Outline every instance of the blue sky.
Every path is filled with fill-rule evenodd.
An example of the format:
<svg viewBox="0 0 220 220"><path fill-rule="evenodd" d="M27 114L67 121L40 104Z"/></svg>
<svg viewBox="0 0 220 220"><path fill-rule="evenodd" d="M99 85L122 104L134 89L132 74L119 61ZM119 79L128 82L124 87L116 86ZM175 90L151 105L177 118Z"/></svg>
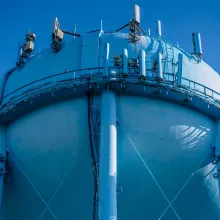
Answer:
<svg viewBox="0 0 220 220"><path fill-rule="evenodd" d="M178 42L181 48L192 51L192 45L191 32L196 31L201 33L203 43L204 55L204 60L220 73L220 60L219 56L220 52L220 0L184 0L180 1L168 0L159 0L155 1L145 0L113 0L109 1L93 0L64 0L60 1L44 0L31 1L23 0L2 0L0 3L0 19L1 23L0 34L0 74L3 74L5 71L14 66L17 57L18 41L22 42L28 29L33 29L37 36L35 47L37 51L44 48L50 47L51 39L52 24L55 16L57 16L63 29L72 30L75 23L77 26L77 32L81 33L100 28L100 20L103 20L103 31L111 31L117 29L128 21L132 16L133 6L136 2L141 8L141 25L143 29L151 28L152 35L155 35L155 24L156 20L160 19L162 23L162 34L174 43Z"/></svg>

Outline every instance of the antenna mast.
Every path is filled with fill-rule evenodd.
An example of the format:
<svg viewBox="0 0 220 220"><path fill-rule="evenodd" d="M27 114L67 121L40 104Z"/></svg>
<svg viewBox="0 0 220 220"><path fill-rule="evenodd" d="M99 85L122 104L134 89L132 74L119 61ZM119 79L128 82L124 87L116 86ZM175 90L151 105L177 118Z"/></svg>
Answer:
<svg viewBox="0 0 220 220"><path fill-rule="evenodd" d="M126 24L117 30L115 31L118 32L126 27L128 27L130 31L129 35L130 39L131 42L135 42L139 40L140 38L140 33L142 33L146 36L147 35L144 31L140 26L140 9L138 5L134 5L133 18L133 19L129 21L130 22Z"/></svg>

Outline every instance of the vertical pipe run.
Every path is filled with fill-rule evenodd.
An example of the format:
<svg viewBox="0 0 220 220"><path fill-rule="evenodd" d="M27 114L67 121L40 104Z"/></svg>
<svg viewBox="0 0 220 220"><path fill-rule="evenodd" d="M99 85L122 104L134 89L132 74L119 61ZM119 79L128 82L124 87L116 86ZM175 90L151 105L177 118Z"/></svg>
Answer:
<svg viewBox="0 0 220 220"><path fill-rule="evenodd" d="M145 79L146 77L146 52L143 50L141 50L140 55L140 78Z"/></svg>
<svg viewBox="0 0 220 220"><path fill-rule="evenodd" d="M0 126L0 159L1 157L0 162L0 220L2 220L2 201L3 189L4 181L5 169L6 153L6 131L4 126Z"/></svg>
<svg viewBox="0 0 220 220"><path fill-rule="evenodd" d="M157 71L158 76L157 76L159 80L163 80L163 76L162 65L162 55L160 52L158 55L158 71L157 69L158 73Z"/></svg>
<svg viewBox="0 0 220 220"><path fill-rule="evenodd" d="M155 33L159 36L163 35L162 34L161 29L161 21L159 20L157 21L157 25L156 29L157 33Z"/></svg>
<svg viewBox="0 0 220 220"><path fill-rule="evenodd" d="M182 85L182 74L183 70L182 66L183 60L183 55L179 53L178 56L178 65L177 80L177 85L180 86Z"/></svg>
<svg viewBox="0 0 220 220"><path fill-rule="evenodd" d="M109 43L107 43L105 44L104 53L104 59L103 63L104 61L103 66L103 75L106 77L108 77L108 73L109 61L109 53L110 47Z"/></svg>
<svg viewBox="0 0 220 220"><path fill-rule="evenodd" d="M127 75L128 73L128 51L125 47L123 51L123 74Z"/></svg>
<svg viewBox="0 0 220 220"><path fill-rule="evenodd" d="M110 90L108 91L103 91L101 98L101 117L100 140L100 155L99 178L99 220L117 220L117 196L116 192L117 168L116 169L117 163L117 139L116 116L116 93Z"/></svg>

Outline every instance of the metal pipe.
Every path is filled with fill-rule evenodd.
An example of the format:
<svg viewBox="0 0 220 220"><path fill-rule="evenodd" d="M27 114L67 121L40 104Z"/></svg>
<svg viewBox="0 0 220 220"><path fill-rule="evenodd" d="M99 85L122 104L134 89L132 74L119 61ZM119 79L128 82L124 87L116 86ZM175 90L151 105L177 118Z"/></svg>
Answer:
<svg viewBox="0 0 220 220"><path fill-rule="evenodd" d="M158 55L158 71L157 75L158 73L158 78L159 80L163 80L163 76L162 65L162 55L160 52Z"/></svg>
<svg viewBox="0 0 220 220"><path fill-rule="evenodd" d="M143 50L141 50L140 55L140 77L144 79L146 78L146 52Z"/></svg>
<svg viewBox="0 0 220 220"><path fill-rule="evenodd" d="M2 202L3 188L4 182L5 171L6 155L6 130L4 126L0 126L0 220L2 220L2 212L1 214Z"/></svg>
<svg viewBox="0 0 220 220"><path fill-rule="evenodd" d="M128 74L128 51L125 47L124 49L123 54L123 74Z"/></svg>
<svg viewBox="0 0 220 220"><path fill-rule="evenodd" d="M157 30L157 35L160 36L162 35L161 31L162 33L161 28L161 21L159 19L157 22L156 32Z"/></svg>
<svg viewBox="0 0 220 220"><path fill-rule="evenodd" d="M104 53L104 59L103 63L104 61L103 66L103 74L106 78L108 76L108 72L109 62L109 53L110 47L109 43L107 43L105 44Z"/></svg>
<svg viewBox="0 0 220 220"><path fill-rule="evenodd" d="M117 196L116 192L117 178L117 138L116 115L116 95L114 91L108 90L110 91L103 91L101 98L101 116L100 139L100 155L99 178L99 220L117 220Z"/></svg>
<svg viewBox="0 0 220 220"><path fill-rule="evenodd" d="M177 80L177 85L180 86L182 85L182 74L183 70L182 66L183 60L183 56L180 52L178 55L178 65Z"/></svg>

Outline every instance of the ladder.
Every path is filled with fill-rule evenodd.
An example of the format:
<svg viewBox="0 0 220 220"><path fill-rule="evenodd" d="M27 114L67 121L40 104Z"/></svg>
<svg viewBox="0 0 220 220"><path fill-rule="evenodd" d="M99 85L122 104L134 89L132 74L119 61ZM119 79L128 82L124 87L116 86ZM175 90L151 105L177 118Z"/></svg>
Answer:
<svg viewBox="0 0 220 220"><path fill-rule="evenodd" d="M164 47L164 50L166 54L165 59L165 65L164 72L167 73L173 74L175 73L174 56L174 51L172 43L167 39L163 37L160 36L162 47Z"/></svg>

